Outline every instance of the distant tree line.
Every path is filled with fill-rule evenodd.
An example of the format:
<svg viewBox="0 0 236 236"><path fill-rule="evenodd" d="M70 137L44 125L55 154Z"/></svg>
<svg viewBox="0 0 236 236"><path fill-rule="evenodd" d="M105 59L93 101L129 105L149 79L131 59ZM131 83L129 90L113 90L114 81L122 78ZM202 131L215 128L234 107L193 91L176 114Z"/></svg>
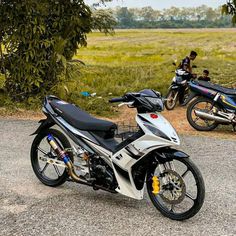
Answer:
<svg viewBox="0 0 236 236"><path fill-rule="evenodd" d="M222 7L216 8L212 8L204 5L197 7L191 7L187 8L185 7L181 8L173 7L166 9L160 10L156 10L149 6L141 8L136 8L118 7L114 9L109 9L114 15L117 20L116 28L217 28L232 27L232 16L222 14Z"/></svg>

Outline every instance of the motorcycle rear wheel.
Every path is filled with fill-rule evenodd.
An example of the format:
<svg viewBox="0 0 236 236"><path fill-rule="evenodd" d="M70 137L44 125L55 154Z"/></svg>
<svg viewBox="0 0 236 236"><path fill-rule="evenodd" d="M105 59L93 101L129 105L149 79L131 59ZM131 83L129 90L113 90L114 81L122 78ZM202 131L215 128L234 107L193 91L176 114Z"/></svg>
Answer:
<svg viewBox="0 0 236 236"><path fill-rule="evenodd" d="M154 206L160 211L162 215L171 219L181 221L188 219L196 215L201 208L204 202L205 194L205 187L203 178L199 170L195 164L188 158L183 158L181 159L174 159L171 165L169 161L165 163L165 169L164 173L170 175L170 179L168 176L169 183L164 186L162 180L164 174L158 174L158 166L153 170L148 171L146 185L148 194ZM153 193L153 176L159 176L160 187L160 191L157 195ZM176 184L172 186L178 186L180 190L176 191L175 188L172 190L165 190L164 187L168 185L172 180ZM173 199L178 191L182 191L180 196L176 199ZM193 184L190 184L190 179L192 180ZM170 200L167 198L170 197Z"/></svg>
<svg viewBox="0 0 236 236"><path fill-rule="evenodd" d="M38 179L44 184L48 186L55 187L63 184L69 178L68 173L66 168L52 164L47 163L49 162L42 161L42 158L47 157L52 159L59 160L58 156L54 152L50 146L46 139L48 134L51 134L60 146L62 150L71 148L70 142L68 140L65 135L58 130L52 129L44 130L38 134L33 141L31 148L31 164L34 172ZM70 159L74 158L70 154L69 153Z"/></svg>
<svg viewBox="0 0 236 236"><path fill-rule="evenodd" d="M190 125L195 129L199 131L211 131L215 129L219 124L218 122L214 121L210 121L206 119L205 120L195 115L194 110L199 110L203 111L207 113L211 113L213 108L214 107L219 110L220 110L219 106L217 104L213 104L213 101L204 97L200 97L192 101L187 108L187 119Z"/></svg>
<svg viewBox="0 0 236 236"><path fill-rule="evenodd" d="M178 97L178 95L175 95L179 92L175 90L170 90L167 95L166 97L165 106L167 110L173 110L175 107L177 103Z"/></svg>

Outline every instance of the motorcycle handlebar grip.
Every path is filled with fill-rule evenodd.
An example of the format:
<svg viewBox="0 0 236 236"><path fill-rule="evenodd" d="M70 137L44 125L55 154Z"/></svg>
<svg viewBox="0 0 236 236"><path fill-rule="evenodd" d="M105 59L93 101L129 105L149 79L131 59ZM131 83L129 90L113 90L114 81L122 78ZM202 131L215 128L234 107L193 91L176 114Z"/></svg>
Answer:
<svg viewBox="0 0 236 236"><path fill-rule="evenodd" d="M124 102L125 99L122 97L118 98L113 98L108 101L111 103L120 102Z"/></svg>

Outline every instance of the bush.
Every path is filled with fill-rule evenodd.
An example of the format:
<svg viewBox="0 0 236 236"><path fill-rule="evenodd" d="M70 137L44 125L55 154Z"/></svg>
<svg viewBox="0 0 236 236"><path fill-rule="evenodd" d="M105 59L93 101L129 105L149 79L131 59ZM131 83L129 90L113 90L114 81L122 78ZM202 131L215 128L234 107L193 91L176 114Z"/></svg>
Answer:
<svg viewBox="0 0 236 236"><path fill-rule="evenodd" d="M24 101L39 94L43 95L47 93L56 91L57 84L64 80L67 73L67 60L70 60L79 48L86 45L86 36L92 29L97 28L101 31L108 32L112 27L115 21L111 14L100 11L93 13L83 0L44 0L40 1L36 0L24 0L20 1L10 0L5 1L0 1L0 40L5 47L6 53L3 63L6 70L7 79L5 85L7 91L11 98L16 101Z"/></svg>

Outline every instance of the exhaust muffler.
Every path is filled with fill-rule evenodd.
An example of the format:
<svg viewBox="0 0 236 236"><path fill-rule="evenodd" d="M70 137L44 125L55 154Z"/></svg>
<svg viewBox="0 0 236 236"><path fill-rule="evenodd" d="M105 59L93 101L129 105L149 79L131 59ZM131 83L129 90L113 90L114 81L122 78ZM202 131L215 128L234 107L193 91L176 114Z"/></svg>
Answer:
<svg viewBox="0 0 236 236"><path fill-rule="evenodd" d="M47 137L47 140L49 144L58 156L60 160L61 159L62 159L68 169L68 173L71 178L76 182L81 183L86 183L84 184L88 183L82 179L75 173L73 164L67 154L60 148L55 140L52 135L49 134Z"/></svg>
<svg viewBox="0 0 236 236"><path fill-rule="evenodd" d="M230 125L231 121L230 120L225 118L210 114L208 114L208 113L196 110L194 110L195 115L199 117L200 118L206 119L212 121L217 121L219 123L229 123Z"/></svg>

